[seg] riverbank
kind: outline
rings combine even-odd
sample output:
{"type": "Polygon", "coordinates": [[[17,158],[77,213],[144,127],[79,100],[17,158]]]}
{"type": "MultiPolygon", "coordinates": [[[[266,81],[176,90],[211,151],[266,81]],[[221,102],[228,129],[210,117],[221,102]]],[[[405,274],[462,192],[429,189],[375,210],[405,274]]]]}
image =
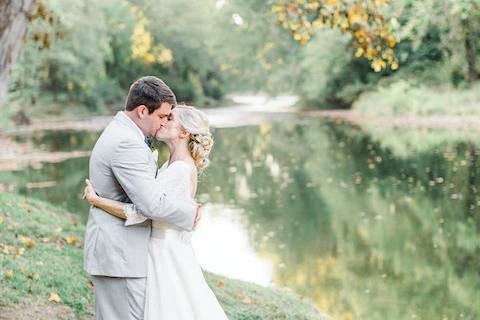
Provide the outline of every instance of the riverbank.
{"type": "MultiPolygon", "coordinates": [[[[82,239],[85,227],[72,214],[45,202],[14,194],[0,192],[0,262],[1,266],[0,279],[0,319],[93,319],[93,299],[92,288],[82,267],[82,239]]],[[[324,319],[309,302],[285,289],[266,288],[241,281],[230,279],[207,273],[207,280],[227,313],[230,319],[324,319]]]]}

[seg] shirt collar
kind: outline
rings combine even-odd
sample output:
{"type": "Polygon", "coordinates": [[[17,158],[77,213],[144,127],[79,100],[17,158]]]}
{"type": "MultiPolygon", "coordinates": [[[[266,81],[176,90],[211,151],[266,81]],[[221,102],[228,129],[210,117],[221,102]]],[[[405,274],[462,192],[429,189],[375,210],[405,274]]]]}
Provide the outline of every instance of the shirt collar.
{"type": "Polygon", "coordinates": [[[128,117],[126,113],[122,111],[120,111],[119,110],[118,115],[123,118],[131,124],[136,130],[139,134],[143,141],[146,138],[144,134],[134,121],[129,117],[128,117]]]}

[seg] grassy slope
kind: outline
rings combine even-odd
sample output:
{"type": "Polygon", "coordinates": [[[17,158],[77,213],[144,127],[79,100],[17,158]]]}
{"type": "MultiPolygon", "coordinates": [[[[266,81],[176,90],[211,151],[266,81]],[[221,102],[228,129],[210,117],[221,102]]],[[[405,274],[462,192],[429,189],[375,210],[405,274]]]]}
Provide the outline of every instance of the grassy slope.
{"type": "MultiPolygon", "coordinates": [[[[53,293],[58,294],[62,303],[72,308],[79,315],[92,314],[93,306],[92,290],[88,286],[88,279],[82,268],[82,239],[85,227],[78,222],[73,215],[44,202],[9,193],[0,193],[0,307],[15,304],[26,297],[46,302],[53,293]]],[[[206,274],[207,280],[219,299],[230,319],[323,319],[311,305],[294,294],[285,290],[266,288],[240,281],[222,278],[211,274],[206,274]]]]}

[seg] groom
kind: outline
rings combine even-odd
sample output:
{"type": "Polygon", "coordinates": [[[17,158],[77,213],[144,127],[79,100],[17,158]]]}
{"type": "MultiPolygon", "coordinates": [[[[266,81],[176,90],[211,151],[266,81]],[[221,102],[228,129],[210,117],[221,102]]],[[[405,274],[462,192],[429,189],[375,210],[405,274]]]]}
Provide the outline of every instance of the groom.
{"type": "MultiPolygon", "coordinates": [[[[164,82],[154,76],[148,76],[139,79],[132,84],[126,100],[125,110],[118,113],[105,129],[96,143],[91,155],[89,167],[90,180],[98,194],[103,197],[123,202],[132,202],[142,214],[152,219],[161,220],[187,230],[192,230],[198,215],[198,205],[193,202],[177,202],[170,198],[168,191],[163,188],[160,181],[154,182],[157,170],[155,159],[148,145],[147,137],[152,137],[167,122],[176,103],[175,95],[164,82]]],[[[84,267],[94,285],[96,320],[143,320],[147,267],[148,243],[151,231],[151,219],[144,223],[125,227],[123,220],[92,206],[90,210],[86,229],[84,251],[84,267]]]]}

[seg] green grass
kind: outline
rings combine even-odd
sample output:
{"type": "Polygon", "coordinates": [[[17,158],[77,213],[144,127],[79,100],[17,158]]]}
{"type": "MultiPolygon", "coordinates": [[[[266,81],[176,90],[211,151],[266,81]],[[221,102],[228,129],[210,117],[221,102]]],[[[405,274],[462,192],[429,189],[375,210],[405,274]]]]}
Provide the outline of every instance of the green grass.
{"type": "Polygon", "coordinates": [[[0,273],[1,285],[0,304],[5,305],[16,303],[26,296],[49,298],[50,294],[57,293],[65,304],[71,307],[78,313],[87,313],[93,301],[86,275],[82,269],[82,256],[81,239],[83,235],[83,228],[72,215],[46,203],[16,195],[4,193],[0,193],[0,223],[0,261],[1,269],[0,273]],[[30,249],[28,241],[34,241],[34,246],[30,249]]]}
{"type": "MultiPolygon", "coordinates": [[[[52,293],[59,294],[62,303],[70,307],[80,316],[93,314],[93,292],[88,286],[89,281],[83,269],[83,259],[82,242],[84,227],[73,215],[45,202],[10,193],[0,193],[0,307],[18,303],[26,298],[47,301],[52,293]]],[[[248,320],[253,319],[322,319],[317,310],[312,307],[310,303],[285,289],[267,288],[241,281],[221,277],[207,273],[207,280],[214,291],[230,319],[248,320]]]]}
{"type": "Polygon", "coordinates": [[[405,80],[401,80],[384,87],[380,87],[375,91],[363,93],[360,97],[353,105],[353,109],[361,115],[372,116],[430,116],[434,115],[463,116],[480,115],[480,86],[466,89],[462,89],[447,87],[432,87],[414,83],[405,80]]]}

